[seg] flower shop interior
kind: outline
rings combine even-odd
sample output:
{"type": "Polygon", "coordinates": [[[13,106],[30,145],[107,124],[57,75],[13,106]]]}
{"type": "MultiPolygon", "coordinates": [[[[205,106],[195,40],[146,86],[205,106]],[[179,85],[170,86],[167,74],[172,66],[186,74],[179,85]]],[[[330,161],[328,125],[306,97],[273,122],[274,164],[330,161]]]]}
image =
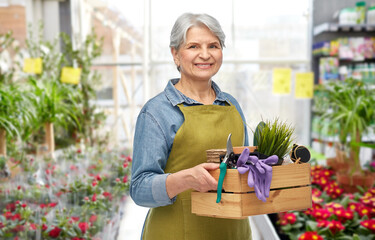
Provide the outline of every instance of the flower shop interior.
{"type": "MultiPolygon", "coordinates": [[[[167,0],[0,0],[0,240],[19,239],[130,240],[141,239],[144,224],[149,208],[137,205],[129,195],[132,178],[133,145],[138,114],[147,101],[163,91],[169,80],[180,76],[172,57],[169,43],[171,30],[176,19],[185,12],[206,13],[218,20],[226,36],[221,68],[212,79],[224,91],[235,97],[242,109],[248,134],[248,146],[256,146],[258,153],[270,156],[277,153],[270,151],[266,154],[261,149],[271,150],[279,131],[291,130],[291,135],[274,144],[286,148],[279,158],[282,164],[272,166],[267,200],[262,202],[247,179],[252,169],[248,167],[249,174],[239,174],[235,166],[226,172],[221,203],[212,202],[208,194],[219,195],[219,191],[191,193],[192,214],[213,218],[249,219],[253,240],[331,240],[375,240],[375,0],[272,0],[258,1],[236,0],[177,1],[167,0]],[[238,175],[237,186],[244,182],[244,191],[229,190],[229,176],[233,173],[238,175]],[[240,196],[237,203],[230,202],[234,195],[240,196]]],[[[213,155],[206,155],[218,163],[226,157],[238,156],[237,167],[243,146],[234,146],[233,156],[228,156],[224,145],[213,155]]],[[[258,156],[257,161],[266,162],[264,158],[258,156]]]]}

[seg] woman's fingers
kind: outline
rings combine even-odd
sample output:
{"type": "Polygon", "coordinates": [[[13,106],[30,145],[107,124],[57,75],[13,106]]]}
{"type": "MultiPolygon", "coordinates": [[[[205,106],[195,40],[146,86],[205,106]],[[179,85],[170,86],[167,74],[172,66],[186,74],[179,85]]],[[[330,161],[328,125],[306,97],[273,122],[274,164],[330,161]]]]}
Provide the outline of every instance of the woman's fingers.
{"type": "Polygon", "coordinates": [[[197,191],[202,192],[206,192],[210,190],[216,190],[217,188],[217,181],[210,175],[208,171],[210,170],[214,170],[219,168],[219,164],[211,163],[204,163],[199,165],[198,165],[190,169],[190,176],[191,176],[190,180],[191,188],[197,191]]]}

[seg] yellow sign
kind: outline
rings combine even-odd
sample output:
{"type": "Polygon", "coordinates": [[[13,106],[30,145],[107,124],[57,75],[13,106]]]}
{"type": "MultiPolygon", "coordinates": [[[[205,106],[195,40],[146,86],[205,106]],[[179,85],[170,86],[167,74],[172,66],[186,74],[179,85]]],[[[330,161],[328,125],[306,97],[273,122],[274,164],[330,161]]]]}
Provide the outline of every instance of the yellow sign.
{"type": "Polygon", "coordinates": [[[277,68],[273,69],[273,93],[276,94],[290,94],[291,90],[291,69],[289,68],[277,68]]]}
{"type": "Polygon", "coordinates": [[[295,97],[298,98],[312,98],[313,96],[314,80],[314,76],[312,72],[309,72],[305,73],[296,73],[295,92],[295,97]]]}
{"type": "Polygon", "coordinates": [[[74,84],[79,84],[80,80],[81,72],[81,68],[65,67],[62,68],[61,78],[61,82],[65,83],[74,84]]]}
{"type": "Polygon", "coordinates": [[[23,71],[26,73],[37,74],[41,74],[42,72],[42,59],[40,58],[26,58],[24,61],[23,71]]]}

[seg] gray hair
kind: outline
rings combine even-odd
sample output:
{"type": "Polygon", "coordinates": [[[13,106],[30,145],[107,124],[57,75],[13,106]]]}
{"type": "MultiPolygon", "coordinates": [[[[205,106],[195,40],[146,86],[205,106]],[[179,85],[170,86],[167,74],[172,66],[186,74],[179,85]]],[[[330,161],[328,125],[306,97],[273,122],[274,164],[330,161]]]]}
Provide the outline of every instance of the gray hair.
{"type": "Polygon", "coordinates": [[[177,51],[180,47],[186,40],[186,36],[187,32],[191,27],[196,26],[200,26],[205,25],[212,33],[218,37],[221,47],[225,47],[225,35],[218,21],[213,17],[207,14],[200,14],[184,13],[177,19],[172,29],[170,39],[170,48],[175,48],[177,51]]]}

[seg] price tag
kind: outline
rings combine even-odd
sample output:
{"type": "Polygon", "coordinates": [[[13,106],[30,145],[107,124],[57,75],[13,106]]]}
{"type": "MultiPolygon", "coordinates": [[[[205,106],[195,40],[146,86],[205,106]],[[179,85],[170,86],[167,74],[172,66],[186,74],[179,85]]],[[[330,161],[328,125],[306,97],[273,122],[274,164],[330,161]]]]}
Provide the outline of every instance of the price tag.
{"type": "Polygon", "coordinates": [[[62,68],[61,78],[61,82],[65,83],[74,84],[79,84],[80,80],[81,72],[81,68],[65,67],[62,68]]]}
{"type": "Polygon", "coordinates": [[[314,75],[312,72],[309,72],[305,73],[296,73],[295,92],[295,97],[298,98],[311,98],[313,97],[314,79],[314,75]]]}
{"type": "Polygon", "coordinates": [[[41,74],[42,72],[42,59],[40,58],[26,58],[24,61],[23,71],[26,73],[37,74],[41,74]]]}
{"type": "Polygon", "coordinates": [[[291,90],[291,69],[289,68],[277,68],[273,69],[273,93],[276,94],[290,94],[291,90]]]}

